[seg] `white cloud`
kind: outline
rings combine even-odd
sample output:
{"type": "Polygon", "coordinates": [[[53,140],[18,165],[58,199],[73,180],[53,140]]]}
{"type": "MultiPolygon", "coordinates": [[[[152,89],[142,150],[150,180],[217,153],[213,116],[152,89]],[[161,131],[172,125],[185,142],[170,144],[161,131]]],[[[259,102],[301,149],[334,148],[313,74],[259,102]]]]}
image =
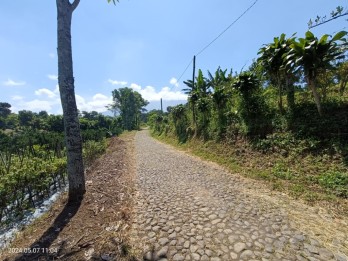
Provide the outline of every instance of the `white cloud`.
{"type": "Polygon", "coordinates": [[[173,91],[168,87],[163,87],[159,94],[165,100],[171,100],[169,101],[177,100],[181,100],[186,101],[187,99],[187,95],[179,91],[173,91]]]}
{"type": "Polygon", "coordinates": [[[24,97],[23,96],[15,95],[10,98],[14,101],[19,101],[24,99],[24,97]]]}
{"type": "Polygon", "coordinates": [[[6,86],[21,86],[26,84],[26,82],[24,81],[15,81],[11,79],[9,79],[6,81],[2,83],[6,86]]]}
{"type": "Polygon", "coordinates": [[[139,85],[132,83],[130,86],[132,89],[140,93],[144,99],[151,102],[152,101],[158,101],[162,98],[164,100],[172,101],[181,100],[187,100],[187,95],[179,91],[174,91],[172,90],[168,87],[163,87],[158,93],[155,88],[151,86],[147,86],[143,88],[139,85]]]}
{"type": "Polygon", "coordinates": [[[26,100],[25,97],[19,95],[15,95],[11,97],[12,101],[14,101],[13,106],[12,105],[13,111],[17,112],[21,110],[28,110],[32,111],[37,112],[44,110],[50,113],[57,110],[57,106],[60,105],[60,100],[56,93],[48,89],[44,88],[36,90],[34,92],[36,96],[40,96],[40,98],[31,100],[26,100]]]}
{"type": "Polygon", "coordinates": [[[127,85],[127,82],[125,81],[120,81],[109,79],[108,78],[108,82],[112,84],[113,85],[119,85],[123,86],[127,85]]]}
{"type": "MultiPolygon", "coordinates": [[[[136,83],[132,83],[128,86],[135,91],[139,92],[145,100],[150,101],[158,101],[162,98],[163,100],[174,101],[186,101],[188,96],[184,94],[180,91],[176,91],[175,88],[179,87],[179,84],[176,78],[175,79],[174,77],[170,79],[169,83],[174,86],[174,90],[168,87],[163,87],[160,91],[156,91],[156,88],[155,88],[151,86],[147,86],[144,88],[136,83]]],[[[116,81],[109,79],[108,82],[114,85],[123,85],[123,86],[127,84],[127,82],[116,81]]]]}
{"type": "Polygon", "coordinates": [[[138,91],[138,92],[142,90],[140,89],[142,89],[140,85],[133,83],[130,85],[130,89],[131,87],[134,91],[138,91]]]}
{"type": "Polygon", "coordinates": [[[44,110],[49,112],[56,103],[56,102],[34,99],[36,100],[34,100],[27,102],[24,103],[25,105],[24,109],[26,110],[35,111],[40,111],[44,110]]]}
{"type": "Polygon", "coordinates": [[[50,98],[54,98],[56,97],[56,93],[48,89],[44,88],[38,90],[36,90],[35,93],[37,96],[41,96],[45,95],[50,98]]]}
{"type": "Polygon", "coordinates": [[[53,75],[50,74],[46,76],[51,80],[58,80],[58,76],[57,75],[53,75]]]}
{"type": "Polygon", "coordinates": [[[170,84],[176,86],[174,87],[179,87],[179,85],[178,80],[174,77],[170,79],[170,84]]]}
{"type": "Polygon", "coordinates": [[[23,110],[29,110],[34,112],[38,112],[44,110],[50,113],[55,106],[59,104],[59,100],[42,100],[36,99],[29,101],[25,101],[23,97],[22,99],[19,95],[18,97],[13,97],[11,98],[17,102],[12,106],[11,110],[17,112],[23,110]]]}
{"type": "Polygon", "coordinates": [[[76,95],[76,100],[77,106],[80,111],[96,111],[101,113],[102,112],[106,112],[107,110],[106,106],[107,106],[112,103],[112,97],[109,97],[105,95],[98,93],[92,97],[92,100],[88,101],[86,101],[86,99],[79,95],[76,95]]]}

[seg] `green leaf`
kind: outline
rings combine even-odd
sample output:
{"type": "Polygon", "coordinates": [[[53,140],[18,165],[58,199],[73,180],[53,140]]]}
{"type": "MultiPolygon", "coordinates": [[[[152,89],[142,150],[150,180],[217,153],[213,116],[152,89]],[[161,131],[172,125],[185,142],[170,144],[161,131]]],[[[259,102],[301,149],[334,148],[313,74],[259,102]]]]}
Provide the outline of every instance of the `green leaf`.
{"type": "Polygon", "coordinates": [[[327,40],[329,36],[328,34],[324,34],[320,39],[319,42],[319,44],[323,44],[323,43],[327,42],[327,40]]]}
{"type": "Polygon", "coordinates": [[[312,33],[313,32],[307,31],[305,35],[307,39],[313,39],[314,38],[314,34],[312,33]]]}
{"type": "Polygon", "coordinates": [[[345,31],[341,31],[339,32],[335,35],[334,36],[331,40],[332,41],[342,40],[343,37],[347,35],[347,32],[345,31]]]}

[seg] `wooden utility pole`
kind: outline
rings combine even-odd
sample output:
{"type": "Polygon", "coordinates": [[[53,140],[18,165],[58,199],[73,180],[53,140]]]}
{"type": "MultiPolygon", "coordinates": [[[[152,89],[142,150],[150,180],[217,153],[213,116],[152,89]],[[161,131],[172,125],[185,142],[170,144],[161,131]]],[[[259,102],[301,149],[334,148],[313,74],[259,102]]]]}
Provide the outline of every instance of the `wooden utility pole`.
{"type": "MultiPolygon", "coordinates": [[[[192,87],[192,91],[196,96],[195,87],[195,71],[196,61],[196,57],[194,54],[193,61],[193,70],[192,87]]],[[[196,119],[195,104],[192,104],[193,120],[195,128],[194,136],[197,136],[197,126],[196,119]]]]}
{"type": "Polygon", "coordinates": [[[192,88],[194,91],[195,79],[195,69],[196,57],[194,54],[193,61],[193,72],[192,85],[193,83],[192,88]]]}
{"type": "Polygon", "coordinates": [[[163,113],[163,108],[162,97],[160,100],[161,110],[162,115],[163,113]]]}

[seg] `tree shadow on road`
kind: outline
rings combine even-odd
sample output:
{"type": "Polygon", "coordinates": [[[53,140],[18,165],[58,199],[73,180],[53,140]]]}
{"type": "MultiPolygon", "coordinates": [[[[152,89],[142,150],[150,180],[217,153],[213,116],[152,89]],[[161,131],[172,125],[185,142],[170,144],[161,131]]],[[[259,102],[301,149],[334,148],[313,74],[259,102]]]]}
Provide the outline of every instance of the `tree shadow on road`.
{"type": "Polygon", "coordinates": [[[64,208],[60,213],[55,219],[52,225],[43,233],[41,237],[37,240],[23,252],[33,252],[31,253],[22,253],[13,260],[20,261],[26,261],[41,260],[39,261],[48,260],[56,260],[60,253],[64,247],[65,243],[63,241],[59,249],[49,248],[52,244],[57,238],[63,229],[70,221],[75,215],[78,211],[81,205],[82,199],[78,201],[73,203],[67,203],[64,208]]]}

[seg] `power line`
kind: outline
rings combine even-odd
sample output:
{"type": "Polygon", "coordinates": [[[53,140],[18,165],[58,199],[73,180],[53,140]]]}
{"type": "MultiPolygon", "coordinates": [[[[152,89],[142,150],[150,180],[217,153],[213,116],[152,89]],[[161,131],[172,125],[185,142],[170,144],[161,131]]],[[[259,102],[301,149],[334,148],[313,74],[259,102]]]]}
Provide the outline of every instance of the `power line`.
{"type": "Polygon", "coordinates": [[[183,72],[178,79],[177,82],[179,82],[187,70],[192,63],[194,61],[191,59],[189,63],[183,72]]]}
{"type": "MultiPolygon", "coordinates": [[[[239,20],[255,5],[258,1],[259,0],[255,0],[252,5],[251,5],[237,18],[226,28],[216,37],[209,43],[203,48],[194,56],[196,56],[200,55],[202,53],[208,48],[219,38],[229,29],[239,20]]],[[[193,62],[193,59],[191,59],[189,63],[186,67],[185,69],[178,79],[177,82],[180,82],[181,79],[190,66],[193,62]]]]}
{"type": "Polygon", "coordinates": [[[225,29],[216,37],[208,44],[196,54],[196,56],[200,55],[202,53],[209,47],[219,38],[231,27],[251,9],[258,1],[259,0],[255,0],[253,4],[250,6],[236,19],[225,29]]]}

